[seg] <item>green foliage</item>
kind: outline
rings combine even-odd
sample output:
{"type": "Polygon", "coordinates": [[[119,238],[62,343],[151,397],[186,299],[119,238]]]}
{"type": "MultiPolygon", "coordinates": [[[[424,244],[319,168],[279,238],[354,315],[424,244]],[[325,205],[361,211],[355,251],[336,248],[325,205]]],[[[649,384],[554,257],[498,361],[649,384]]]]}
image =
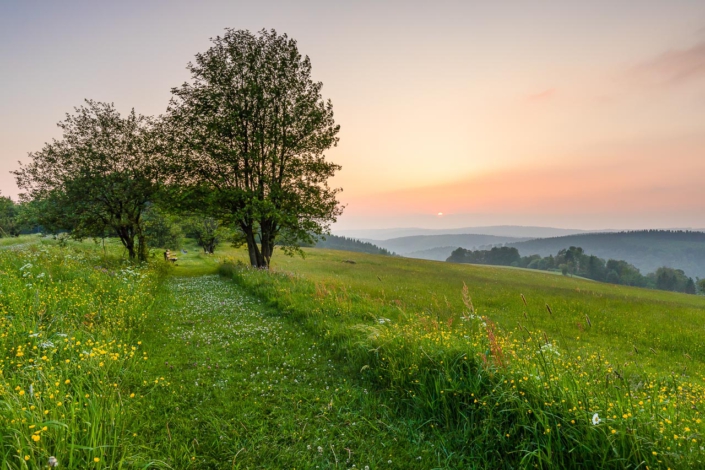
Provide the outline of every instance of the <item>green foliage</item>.
{"type": "Polygon", "coordinates": [[[705,294],[705,279],[699,279],[697,282],[697,288],[700,294],[705,294]]]}
{"type": "Polygon", "coordinates": [[[337,144],[339,127],[334,122],[332,104],[321,96],[322,83],[311,80],[311,65],[308,57],[302,57],[295,41],[274,31],[262,31],[258,34],[228,29],[224,35],[212,39],[212,48],[196,55],[195,62],[188,65],[192,81],[172,90],[173,96],[163,134],[169,141],[173,176],[172,199],[178,207],[200,212],[234,226],[244,234],[252,266],[268,267],[275,243],[290,251],[297,251],[299,242],[312,243],[314,236],[324,233],[342,210],[335,199],[337,190],[329,188],[327,182],[340,167],[325,160],[323,152],[337,144]]]}
{"type": "Polygon", "coordinates": [[[165,213],[156,206],[152,205],[143,213],[144,234],[150,247],[170,249],[179,249],[181,246],[181,240],[183,233],[180,226],[177,222],[176,218],[165,213]]]}
{"type": "Polygon", "coordinates": [[[132,259],[146,260],[147,248],[142,217],[148,203],[157,193],[161,167],[154,154],[154,136],[151,120],[132,111],[123,119],[113,105],[86,100],[86,105],[75,109],[75,113],[57,125],[63,130],[63,138],[47,144],[41,151],[30,154],[31,162],[14,172],[19,187],[26,191],[24,198],[39,205],[31,212],[36,222],[52,231],[69,230],[74,238],[103,237],[107,229],[118,236],[132,259]]]}
{"type": "Polygon", "coordinates": [[[207,216],[191,216],[184,221],[183,226],[187,237],[194,239],[199,247],[203,249],[205,254],[213,254],[217,246],[224,240],[235,241],[235,235],[218,220],[207,216]]]}
{"type": "Polygon", "coordinates": [[[474,251],[461,248],[456,249],[447,260],[449,262],[493,265],[504,265],[509,266],[519,262],[521,258],[517,249],[509,247],[494,247],[489,250],[482,250],[474,251]]]}
{"type": "Polygon", "coordinates": [[[695,293],[695,286],[693,280],[685,275],[684,271],[679,269],[674,269],[666,267],[660,267],[654,274],[656,288],[663,290],[682,292],[693,294],[695,293]]]}
{"type": "Polygon", "coordinates": [[[17,237],[20,233],[20,225],[18,222],[18,209],[16,204],[8,197],[0,196],[0,237],[17,237]]]}

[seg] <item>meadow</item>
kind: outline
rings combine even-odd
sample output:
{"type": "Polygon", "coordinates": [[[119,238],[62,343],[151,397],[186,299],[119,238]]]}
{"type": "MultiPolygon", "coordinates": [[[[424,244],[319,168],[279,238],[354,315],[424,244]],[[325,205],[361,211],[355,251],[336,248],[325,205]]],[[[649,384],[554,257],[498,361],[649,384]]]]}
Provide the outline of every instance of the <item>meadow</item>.
{"type": "Polygon", "coordinates": [[[2,312],[1,435],[3,468],[45,468],[53,455],[66,468],[693,468],[705,466],[702,415],[705,397],[702,338],[705,298],[610,285],[533,271],[443,263],[306,248],[304,259],[276,253],[271,271],[247,268],[243,251],[222,246],[211,256],[188,244],[175,266],[165,264],[157,251],[148,265],[130,265],[112,240],[105,250],[89,241],[60,247],[52,240],[27,239],[0,248],[0,308],[2,312]]]}

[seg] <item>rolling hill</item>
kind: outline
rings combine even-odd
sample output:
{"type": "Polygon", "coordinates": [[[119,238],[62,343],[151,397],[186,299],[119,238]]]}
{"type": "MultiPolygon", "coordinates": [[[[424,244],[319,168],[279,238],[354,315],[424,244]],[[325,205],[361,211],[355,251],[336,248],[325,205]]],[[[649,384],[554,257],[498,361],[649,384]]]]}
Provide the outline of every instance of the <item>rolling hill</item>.
{"type": "Polygon", "coordinates": [[[640,269],[643,274],[653,271],[662,266],[681,269],[689,276],[705,278],[705,232],[652,230],[630,232],[582,234],[509,243],[508,245],[517,248],[522,256],[538,254],[542,256],[554,255],[560,250],[573,246],[582,247],[587,253],[606,259],[625,260],[640,269]]]}
{"type": "MultiPolygon", "coordinates": [[[[528,236],[524,238],[477,234],[447,234],[443,235],[423,235],[402,237],[385,240],[364,240],[403,256],[424,258],[421,256],[412,256],[413,253],[419,252],[425,250],[435,249],[439,247],[461,247],[469,249],[484,246],[519,242],[529,240],[528,236]]],[[[445,258],[449,255],[452,250],[451,248],[445,258]]]]}
{"type": "Polygon", "coordinates": [[[334,234],[355,238],[372,240],[376,241],[389,239],[422,235],[430,236],[437,235],[453,235],[466,234],[489,235],[505,237],[532,238],[557,237],[583,233],[589,233],[593,231],[574,229],[568,229],[548,227],[502,225],[496,226],[467,227],[450,229],[401,228],[383,229],[364,229],[336,230],[334,234]]]}

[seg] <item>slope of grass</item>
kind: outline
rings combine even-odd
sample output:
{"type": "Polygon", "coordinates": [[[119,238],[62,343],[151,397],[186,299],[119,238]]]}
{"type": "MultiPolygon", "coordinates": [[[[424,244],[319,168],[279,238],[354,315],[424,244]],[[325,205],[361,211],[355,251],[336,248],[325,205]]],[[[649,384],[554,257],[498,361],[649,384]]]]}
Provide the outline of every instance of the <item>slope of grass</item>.
{"type": "MultiPolygon", "coordinates": [[[[399,308],[407,312],[434,314],[444,318],[450,313],[463,311],[461,292],[465,283],[479,314],[488,316],[501,327],[511,329],[523,325],[542,331],[557,339],[567,348],[585,347],[602,350],[603,355],[637,370],[658,373],[683,372],[698,377],[705,372],[705,344],[699,339],[705,336],[705,297],[606,284],[548,273],[499,267],[459,265],[438,262],[385,257],[329,250],[305,249],[306,258],[287,257],[280,253],[273,258],[273,270],[294,273],[322,286],[330,286],[349,290],[381,307],[393,309],[389,315],[395,316],[399,308]],[[524,312],[532,314],[530,324],[524,316],[524,312]],[[553,315],[547,314],[546,305],[550,305],[553,315]],[[528,307],[524,307],[521,295],[528,301],[528,307]]],[[[224,248],[211,257],[192,251],[180,260],[177,272],[213,269],[224,259],[246,262],[243,250],[224,248]]]]}
{"type": "Polygon", "coordinates": [[[703,298],[607,285],[529,271],[441,263],[312,249],[304,260],[276,254],[272,271],[252,270],[236,263],[245,258],[243,250],[222,249],[213,257],[188,245],[173,268],[155,253],[152,267],[129,267],[116,244],[71,243],[64,249],[45,241],[32,248],[0,252],[1,298],[6,335],[3,339],[2,462],[7,468],[36,468],[54,454],[66,468],[424,468],[695,468],[705,465],[702,446],[704,399],[698,320],[704,312],[703,298]],[[160,273],[166,270],[176,277],[165,284],[160,273]],[[205,275],[219,272],[237,283],[205,275]]]}
{"type": "Polygon", "coordinates": [[[227,266],[222,269],[247,289],[297,318],[335,351],[365,371],[366,379],[394,398],[397,414],[426,420],[441,431],[452,452],[472,454],[477,465],[591,468],[633,468],[666,465],[686,468],[703,464],[701,414],[705,392],[702,385],[698,319],[703,315],[703,298],[622,288],[550,275],[483,267],[459,267],[405,260],[387,260],[357,255],[354,264],[342,262],[345,257],[328,252],[310,251],[307,261],[279,258],[279,274],[227,266]],[[464,279],[474,294],[477,311],[466,297],[466,306],[456,308],[444,294],[444,283],[453,280],[460,285],[464,279]],[[525,293],[526,305],[518,292],[525,293]]]}

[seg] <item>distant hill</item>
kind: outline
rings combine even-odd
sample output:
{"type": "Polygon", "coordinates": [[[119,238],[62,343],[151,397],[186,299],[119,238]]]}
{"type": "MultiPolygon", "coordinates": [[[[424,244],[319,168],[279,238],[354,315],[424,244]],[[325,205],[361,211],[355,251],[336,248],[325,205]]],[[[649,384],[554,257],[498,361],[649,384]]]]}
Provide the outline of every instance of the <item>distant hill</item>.
{"type": "Polygon", "coordinates": [[[416,251],[404,254],[405,257],[412,258],[430,260],[441,261],[445,261],[457,247],[453,246],[448,246],[444,247],[439,247],[423,250],[416,251]]]}
{"type": "Polygon", "coordinates": [[[547,256],[560,250],[574,246],[583,248],[586,252],[602,258],[624,260],[634,265],[644,273],[651,272],[662,266],[681,269],[689,276],[705,278],[705,233],[692,231],[678,231],[650,230],[612,233],[592,233],[540,239],[512,243],[508,244],[517,248],[522,256],[536,254],[547,256]]]}
{"type": "Polygon", "coordinates": [[[394,254],[386,249],[377,246],[371,243],[362,241],[355,239],[333,235],[326,235],[324,239],[319,240],[315,245],[316,248],[324,248],[338,250],[358,252],[371,254],[392,255],[394,254]]]}
{"type": "Polygon", "coordinates": [[[411,253],[442,247],[446,247],[453,246],[454,248],[461,247],[469,249],[523,241],[530,238],[524,238],[500,236],[477,234],[448,234],[444,235],[426,235],[402,237],[385,240],[366,240],[372,242],[376,245],[401,255],[411,257],[411,253]]]}
{"type": "MultiPolygon", "coordinates": [[[[524,238],[537,238],[554,237],[595,232],[586,230],[530,226],[521,226],[503,225],[497,226],[469,227],[450,229],[397,228],[391,229],[374,229],[342,230],[334,232],[338,235],[360,239],[381,240],[387,240],[395,238],[425,235],[446,235],[469,234],[524,238]]],[[[608,232],[611,230],[604,230],[601,232],[608,232]]]]}

